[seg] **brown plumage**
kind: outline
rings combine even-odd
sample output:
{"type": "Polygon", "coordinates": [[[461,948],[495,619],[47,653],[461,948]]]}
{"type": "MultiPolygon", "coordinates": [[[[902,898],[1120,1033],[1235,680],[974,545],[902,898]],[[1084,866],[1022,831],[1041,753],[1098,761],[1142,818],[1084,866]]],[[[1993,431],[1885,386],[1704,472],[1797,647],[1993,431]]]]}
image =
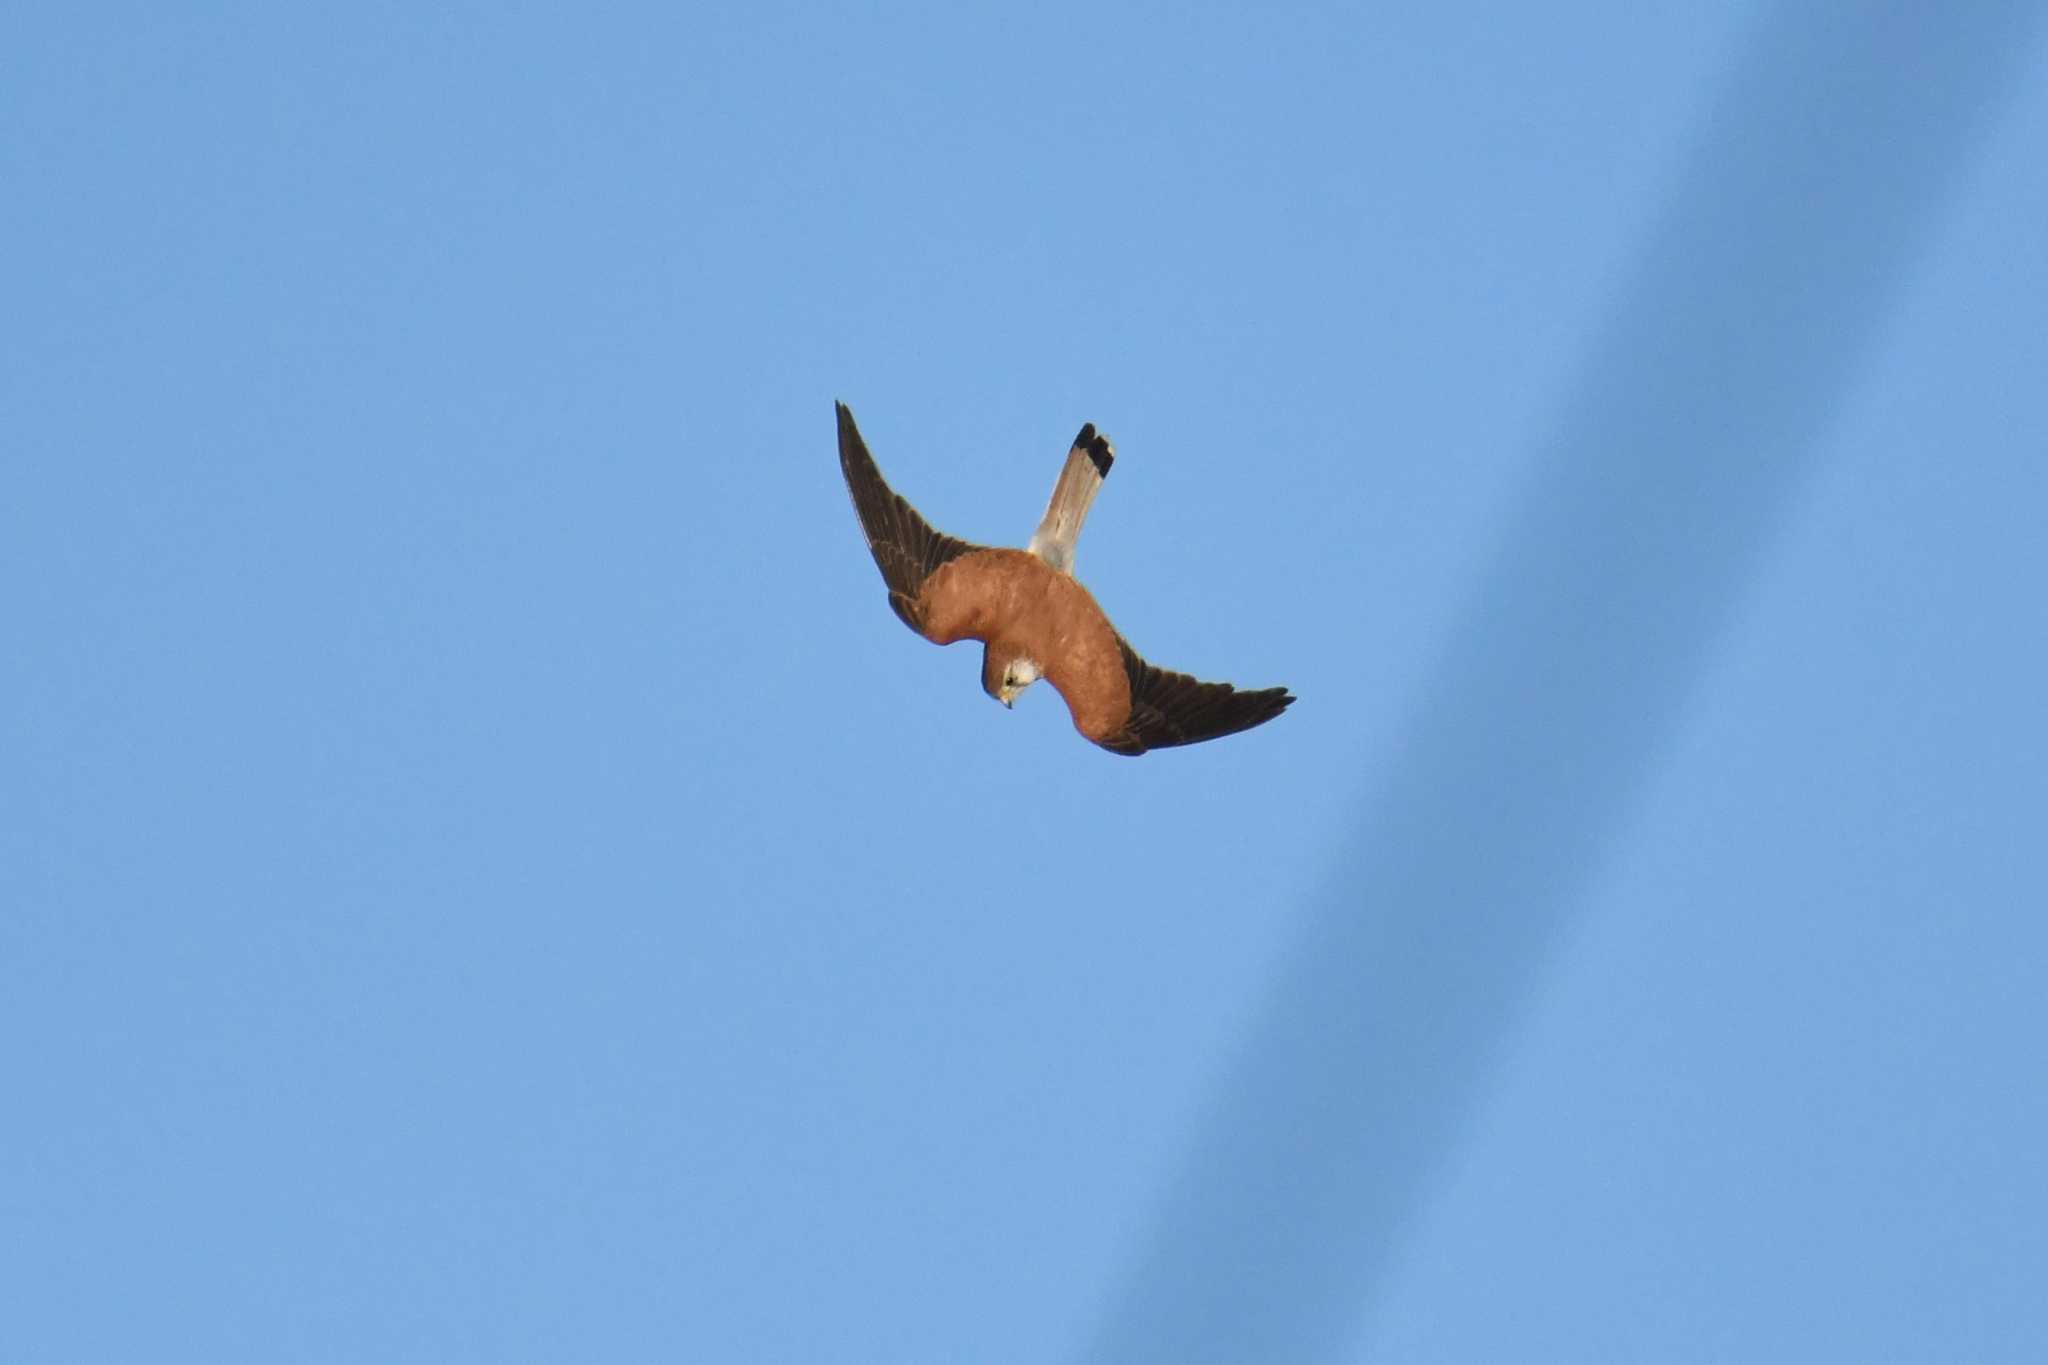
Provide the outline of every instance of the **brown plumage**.
{"type": "Polygon", "coordinates": [[[894,611],[911,629],[940,646],[971,638],[984,642],[983,688],[1005,704],[1041,675],[1060,692],[1081,735],[1112,752],[1134,756],[1152,749],[1194,743],[1249,729],[1275,717],[1295,699],[1282,687],[1248,692],[1154,667],[1135,654],[1085,588],[1071,576],[1074,544],[1091,503],[1114,459],[1113,448],[1090,424],[1077,436],[1037,533],[1028,549],[991,548],[964,542],[937,532],[884,481],[845,404],[836,406],[842,470],[894,611]]]}

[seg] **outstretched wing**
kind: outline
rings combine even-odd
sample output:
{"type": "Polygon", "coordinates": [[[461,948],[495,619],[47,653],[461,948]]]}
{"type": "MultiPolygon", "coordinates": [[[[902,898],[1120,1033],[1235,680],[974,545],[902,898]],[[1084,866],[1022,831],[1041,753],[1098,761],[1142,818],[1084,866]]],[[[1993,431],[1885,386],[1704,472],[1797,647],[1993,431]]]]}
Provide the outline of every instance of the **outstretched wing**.
{"type": "Polygon", "coordinates": [[[1242,692],[1229,684],[1202,682],[1187,675],[1155,667],[1146,662],[1119,636],[1117,641],[1131,689],[1130,717],[1117,732],[1096,742],[1119,755],[1135,756],[1153,749],[1197,743],[1253,728],[1281,714],[1295,699],[1284,687],[1242,692]]]}
{"type": "Polygon", "coordinates": [[[872,554],[888,589],[891,606],[908,627],[923,634],[918,600],[925,581],[935,570],[951,560],[983,548],[937,532],[886,483],[860,435],[850,410],[841,402],[836,404],[840,457],[844,476],[872,554]]]}

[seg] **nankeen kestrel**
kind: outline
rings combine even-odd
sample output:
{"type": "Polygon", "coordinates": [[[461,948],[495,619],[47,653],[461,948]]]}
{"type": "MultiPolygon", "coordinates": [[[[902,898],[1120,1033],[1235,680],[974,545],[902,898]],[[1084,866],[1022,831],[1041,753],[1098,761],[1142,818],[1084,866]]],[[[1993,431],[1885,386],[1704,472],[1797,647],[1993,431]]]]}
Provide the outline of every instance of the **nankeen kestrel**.
{"type": "Polygon", "coordinates": [[[982,688],[1008,708],[1029,684],[1043,677],[1063,696],[1079,733],[1107,750],[1132,757],[1159,748],[1200,742],[1255,727],[1279,715],[1294,699],[1283,687],[1244,692],[1224,683],[1208,683],[1147,664],[1120,635],[1088,591],[1072,577],[1074,548],[1084,519],[1115,458],[1110,444],[1091,424],[1083,426],[1072,445],[1038,529],[1024,550],[973,545],[937,532],[885,482],[844,403],[837,406],[840,459],[853,502],[896,614],[914,631],[940,646],[971,638],[984,642],[982,688]]]}

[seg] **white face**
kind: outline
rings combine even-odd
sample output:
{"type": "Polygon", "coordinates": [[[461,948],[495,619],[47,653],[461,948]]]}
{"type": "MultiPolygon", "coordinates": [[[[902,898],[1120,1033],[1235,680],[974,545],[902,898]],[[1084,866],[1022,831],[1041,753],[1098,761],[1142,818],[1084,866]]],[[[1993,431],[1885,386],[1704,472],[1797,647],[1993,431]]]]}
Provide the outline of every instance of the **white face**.
{"type": "Polygon", "coordinates": [[[1015,697],[1032,683],[1040,679],[1042,675],[1036,662],[1028,659],[1018,659],[1009,664],[997,696],[1007,706],[1013,705],[1015,697]]]}

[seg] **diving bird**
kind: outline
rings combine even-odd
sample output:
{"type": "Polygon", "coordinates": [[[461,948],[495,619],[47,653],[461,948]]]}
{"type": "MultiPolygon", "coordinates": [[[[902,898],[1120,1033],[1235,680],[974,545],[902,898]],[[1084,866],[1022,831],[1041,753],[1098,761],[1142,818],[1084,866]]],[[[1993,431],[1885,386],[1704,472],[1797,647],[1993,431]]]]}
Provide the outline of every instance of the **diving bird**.
{"type": "Polygon", "coordinates": [[[936,531],[885,482],[846,405],[836,404],[840,459],[852,500],[896,615],[915,632],[940,646],[971,638],[983,642],[982,687],[1007,708],[1027,686],[1043,677],[1061,694],[1081,735],[1113,753],[1134,756],[1156,749],[1205,741],[1258,726],[1278,715],[1295,700],[1284,687],[1245,691],[1152,666],[1140,657],[1115,629],[1090,593],[1072,577],[1074,550],[1084,519],[1115,458],[1111,443],[1089,423],[1076,435],[1038,528],[1025,549],[993,548],[964,542],[936,531]]]}

